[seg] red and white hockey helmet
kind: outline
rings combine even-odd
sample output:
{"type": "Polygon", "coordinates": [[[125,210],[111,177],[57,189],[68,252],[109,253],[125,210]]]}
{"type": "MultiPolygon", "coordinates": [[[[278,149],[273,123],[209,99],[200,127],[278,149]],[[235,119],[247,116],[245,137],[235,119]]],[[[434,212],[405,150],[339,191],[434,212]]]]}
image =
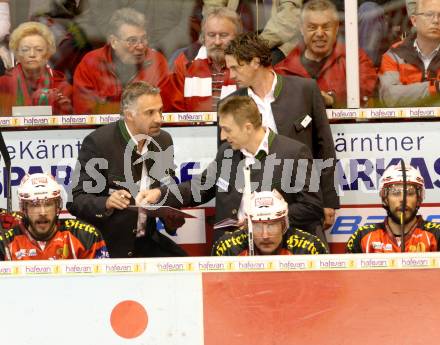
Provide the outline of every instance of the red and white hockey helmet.
{"type": "Polygon", "coordinates": [[[251,197],[249,210],[248,214],[252,222],[271,222],[279,220],[285,220],[286,228],[287,228],[289,224],[288,217],[288,205],[279,192],[275,190],[271,191],[273,192],[268,191],[258,192],[254,192],[251,197]]]}
{"type": "Polygon", "coordinates": [[[24,208],[24,202],[35,202],[48,200],[55,199],[59,199],[59,207],[61,207],[61,189],[59,185],[51,175],[43,173],[36,173],[34,174],[28,174],[24,176],[22,180],[18,189],[18,195],[20,203],[20,208],[23,212],[24,208]]]}
{"type": "MultiPolygon", "coordinates": [[[[382,176],[380,180],[379,185],[380,196],[383,198],[386,196],[386,188],[394,184],[403,184],[403,175],[402,166],[399,164],[393,165],[386,169],[382,176]]],[[[421,201],[424,199],[425,190],[424,185],[424,180],[418,170],[408,164],[405,168],[406,176],[406,180],[408,185],[413,185],[419,188],[421,201]]]]}

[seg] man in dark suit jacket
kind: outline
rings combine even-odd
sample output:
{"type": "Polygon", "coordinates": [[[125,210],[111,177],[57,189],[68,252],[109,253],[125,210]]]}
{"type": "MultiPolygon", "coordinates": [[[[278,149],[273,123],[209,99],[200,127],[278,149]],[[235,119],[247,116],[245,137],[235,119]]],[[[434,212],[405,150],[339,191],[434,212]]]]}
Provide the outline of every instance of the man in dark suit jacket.
{"type": "MultiPolygon", "coordinates": [[[[68,210],[74,215],[91,223],[101,229],[111,257],[139,257],[182,256],[187,255],[177,244],[156,230],[156,219],[146,215],[129,206],[140,186],[136,184],[139,180],[141,188],[153,188],[174,180],[174,160],[173,142],[170,134],[161,129],[162,100],[158,89],[144,82],[134,82],[126,87],[122,96],[122,120],[99,128],[87,136],[83,141],[74,175],[72,192],[73,200],[67,204],[68,210]]],[[[172,220],[164,219],[165,227],[168,232],[173,233],[176,227],[183,224],[173,224],[172,220]]]]}
{"type": "MultiPolygon", "coordinates": [[[[290,225],[308,231],[312,230],[321,222],[322,214],[322,203],[319,188],[319,177],[312,168],[312,156],[307,146],[295,140],[276,134],[268,128],[263,127],[258,109],[254,101],[249,97],[229,97],[220,103],[218,113],[222,139],[227,140],[219,148],[216,158],[201,175],[195,177],[191,180],[178,185],[178,189],[173,191],[167,186],[151,190],[141,190],[136,199],[137,203],[147,202],[152,203],[162,202],[175,207],[186,206],[195,206],[216,198],[216,221],[219,222],[228,218],[237,220],[240,225],[245,221],[246,215],[245,208],[245,167],[249,170],[251,186],[251,191],[271,191],[275,189],[282,194],[289,206],[289,215],[290,225]]],[[[215,239],[221,236],[223,231],[218,231],[213,235],[215,239]]]]}
{"type": "MultiPolygon", "coordinates": [[[[334,143],[324,105],[319,88],[314,80],[291,76],[282,76],[275,73],[271,65],[271,53],[266,43],[253,33],[245,33],[238,36],[231,41],[225,52],[225,59],[232,77],[241,88],[230,96],[241,96],[248,95],[253,98],[259,109],[263,119],[263,125],[267,126],[277,133],[302,142],[311,150],[314,159],[321,159],[327,162],[326,167],[321,172],[321,188],[324,210],[323,229],[329,228],[333,224],[335,215],[335,209],[339,208],[339,200],[334,183],[334,177],[336,158],[334,143]]],[[[316,233],[320,239],[326,241],[321,229],[317,228],[316,233]]]]}

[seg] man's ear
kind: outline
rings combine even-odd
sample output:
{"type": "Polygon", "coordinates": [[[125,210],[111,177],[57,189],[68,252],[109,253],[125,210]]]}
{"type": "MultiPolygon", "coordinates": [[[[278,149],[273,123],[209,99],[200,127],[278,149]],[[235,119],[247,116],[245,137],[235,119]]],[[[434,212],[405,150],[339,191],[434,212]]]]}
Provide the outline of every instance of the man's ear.
{"type": "Polygon", "coordinates": [[[115,35],[111,34],[108,38],[108,42],[111,46],[114,50],[115,48],[115,46],[118,39],[115,35]]]}
{"type": "Polygon", "coordinates": [[[246,133],[250,133],[254,128],[253,124],[249,123],[251,122],[247,122],[244,124],[244,128],[246,133]]]}
{"type": "Polygon", "coordinates": [[[135,115],[133,111],[129,109],[128,109],[123,112],[123,114],[124,118],[128,121],[132,121],[134,116],[135,115]]]}
{"type": "Polygon", "coordinates": [[[411,22],[413,26],[413,27],[417,29],[417,24],[416,17],[415,15],[411,15],[410,18],[411,22]]]}
{"type": "Polygon", "coordinates": [[[260,58],[258,57],[253,57],[250,63],[250,65],[254,68],[258,68],[260,65],[260,58]]]}

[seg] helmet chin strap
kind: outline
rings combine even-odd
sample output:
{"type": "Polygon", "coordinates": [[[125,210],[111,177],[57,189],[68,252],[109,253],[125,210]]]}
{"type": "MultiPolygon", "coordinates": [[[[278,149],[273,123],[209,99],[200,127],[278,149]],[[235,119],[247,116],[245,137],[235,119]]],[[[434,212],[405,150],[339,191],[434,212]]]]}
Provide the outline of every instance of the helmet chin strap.
{"type": "Polygon", "coordinates": [[[405,243],[404,239],[405,231],[405,222],[404,220],[405,212],[407,205],[407,180],[406,169],[404,159],[401,160],[401,161],[403,189],[403,197],[401,210],[400,215],[400,222],[401,244],[401,252],[404,253],[405,251],[405,243]]]}

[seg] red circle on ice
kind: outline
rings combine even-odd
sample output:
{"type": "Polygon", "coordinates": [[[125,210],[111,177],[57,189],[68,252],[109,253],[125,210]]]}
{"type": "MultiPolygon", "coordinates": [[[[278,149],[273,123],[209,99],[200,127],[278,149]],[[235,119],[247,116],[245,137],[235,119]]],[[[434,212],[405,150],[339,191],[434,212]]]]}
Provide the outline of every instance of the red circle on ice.
{"type": "Polygon", "coordinates": [[[147,326],[148,322],[148,315],[144,307],[139,303],[135,301],[130,300],[126,300],[119,303],[114,307],[111,313],[110,320],[111,326],[115,333],[124,338],[130,339],[135,338],[142,334],[145,330],[147,326]]]}

